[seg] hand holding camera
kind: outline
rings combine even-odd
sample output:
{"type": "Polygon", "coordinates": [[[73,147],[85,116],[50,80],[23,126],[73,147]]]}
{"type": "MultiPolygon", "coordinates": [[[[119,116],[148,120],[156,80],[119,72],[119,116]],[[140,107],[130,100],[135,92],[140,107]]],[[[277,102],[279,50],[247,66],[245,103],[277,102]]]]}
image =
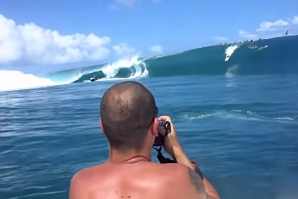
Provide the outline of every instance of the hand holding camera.
{"type": "Polygon", "coordinates": [[[160,116],[158,119],[158,125],[159,123],[158,130],[159,136],[157,137],[156,138],[153,146],[164,146],[166,152],[174,158],[175,158],[174,150],[172,149],[179,147],[181,147],[180,146],[175,129],[171,119],[169,116],[160,116]]]}
{"type": "Polygon", "coordinates": [[[197,165],[196,162],[190,160],[183,150],[178,140],[176,132],[174,126],[170,117],[168,116],[162,116],[158,118],[158,137],[156,137],[155,141],[153,146],[160,146],[159,150],[155,148],[158,152],[157,158],[159,159],[160,163],[164,164],[171,163],[177,163],[182,164],[188,167],[196,172],[200,177],[203,183],[206,188],[206,192],[209,196],[213,196],[213,198],[219,198],[219,196],[217,192],[211,184],[204,176],[197,165]],[[166,152],[173,157],[174,161],[168,158],[166,158],[162,155],[161,150],[162,146],[163,146],[166,152]]]}
{"type": "Polygon", "coordinates": [[[164,144],[164,139],[171,131],[171,123],[168,121],[158,120],[158,137],[155,138],[154,145],[152,146],[163,146],[164,144]]]}

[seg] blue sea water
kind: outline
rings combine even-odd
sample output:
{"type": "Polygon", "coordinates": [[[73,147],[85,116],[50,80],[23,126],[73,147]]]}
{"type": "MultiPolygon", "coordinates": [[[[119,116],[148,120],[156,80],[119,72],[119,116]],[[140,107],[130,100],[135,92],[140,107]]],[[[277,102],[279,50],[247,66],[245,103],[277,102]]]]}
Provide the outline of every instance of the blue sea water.
{"type": "MultiPolygon", "coordinates": [[[[237,48],[229,59],[234,57],[234,63],[224,62],[225,66],[220,68],[215,61],[203,70],[195,69],[195,55],[181,54],[169,55],[178,60],[171,62],[185,71],[180,76],[177,69],[167,70],[174,75],[157,75],[159,70],[153,70],[149,60],[138,65],[148,66],[147,76],[131,79],[141,82],[151,90],[155,97],[161,114],[170,115],[173,119],[180,140],[184,149],[191,159],[196,161],[205,175],[218,191],[222,199],[298,199],[298,96],[297,59],[294,54],[286,56],[282,65],[282,58],[274,58],[271,71],[267,55],[266,59],[246,64],[236,60],[246,56],[241,54],[236,56],[237,48]],[[177,61],[183,58],[188,64],[183,66],[177,61]],[[216,72],[206,72],[212,65],[216,72]],[[255,64],[264,69],[253,70],[255,64]],[[190,64],[195,72],[191,73],[190,64]]],[[[33,199],[62,199],[68,197],[69,182],[74,173],[83,168],[101,163],[108,157],[107,142],[99,127],[99,104],[104,91],[113,84],[128,79],[124,77],[105,78],[106,81],[91,82],[75,81],[79,83],[58,85],[31,89],[23,89],[0,92],[0,199],[28,198],[33,199]]],[[[162,67],[169,57],[161,57],[160,69],[164,74],[162,67]]],[[[247,63],[260,54],[246,55],[247,63]]],[[[262,51],[269,50],[271,45],[284,44],[280,41],[275,41],[262,51]]],[[[67,72],[63,71],[53,74],[62,78],[67,72]]],[[[228,47],[216,46],[219,51],[228,47]]],[[[151,62],[157,62],[156,58],[151,58],[151,62]]],[[[156,154],[153,150],[154,162],[156,154]]],[[[84,74],[80,74],[81,81],[84,74]]],[[[39,81],[50,82],[44,79],[39,81]]],[[[83,69],[72,69],[76,71],[83,69]]]]}

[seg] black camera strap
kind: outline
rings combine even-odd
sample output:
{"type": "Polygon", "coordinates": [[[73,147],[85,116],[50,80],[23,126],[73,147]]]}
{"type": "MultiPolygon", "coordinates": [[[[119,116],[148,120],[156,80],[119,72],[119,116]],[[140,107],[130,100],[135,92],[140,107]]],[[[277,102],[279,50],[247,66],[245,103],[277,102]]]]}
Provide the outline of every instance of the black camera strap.
{"type": "Polygon", "coordinates": [[[178,163],[174,160],[170,160],[172,159],[166,158],[164,157],[161,151],[162,150],[162,146],[161,145],[159,149],[158,149],[154,147],[153,147],[158,153],[157,157],[161,164],[174,163],[178,163]]]}

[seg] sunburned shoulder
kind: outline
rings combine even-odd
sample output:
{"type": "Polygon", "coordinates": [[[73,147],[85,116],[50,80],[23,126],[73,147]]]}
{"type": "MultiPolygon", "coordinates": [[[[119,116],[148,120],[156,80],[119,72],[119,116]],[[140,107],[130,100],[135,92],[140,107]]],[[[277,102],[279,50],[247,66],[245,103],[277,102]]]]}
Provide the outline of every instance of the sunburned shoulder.
{"type": "Polygon", "coordinates": [[[188,171],[188,167],[182,164],[176,163],[171,163],[167,164],[159,164],[162,166],[166,169],[169,170],[174,170],[182,172],[184,172],[182,171],[186,172],[188,171]]]}
{"type": "Polygon", "coordinates": [[[178,164],[166,164],[160,166],[164,168],[162,170],[163,175],[161,176],[169,176],[164,178],[164,180],[160,183],[165,187],[169,187],[169,191],[175,190],[175,193],[172,198],[205,198],[206,196],[205,190],[202,179],[199,176],[195,171],[188,167],[184,165],[178,164]]]}
{"type": "Polygon", "coordinates": [[[161,164],[160,166],[163,174],[168,176],[170,178],[167,178],[177,184],[182,183],[189,182],[189,174],[190,170],[187,166],[180,164],[176,163],[172,163],[170,164],[161,164]],[[176,181],[177,180],[179,181],[176,181]]]}
{"type": "Polygon", "coordinates": [[[70,192],[72,196],[71,199],[73,198],[77,199],[78,198],[74,196],[81,196],[81,198],[85,198],[80,194],[85,194],[89,191],[91,186],[93,183],[94,179],[94,175],[97,169],[95,168],[97,167],[88,167],[90,168],[85,168],[79,171],[72,176],[70,183],[70,192]]]}
{"type": "Polygon", "coordinates": [[[93,176],[96,169],[96,167],[88,167],[90,168],[85,168],[81,170],[74,174],[74,175],[71,180],[71,181],[80,182],[85,182],[89,180],[91,176],[92,177],[93,176]]]}

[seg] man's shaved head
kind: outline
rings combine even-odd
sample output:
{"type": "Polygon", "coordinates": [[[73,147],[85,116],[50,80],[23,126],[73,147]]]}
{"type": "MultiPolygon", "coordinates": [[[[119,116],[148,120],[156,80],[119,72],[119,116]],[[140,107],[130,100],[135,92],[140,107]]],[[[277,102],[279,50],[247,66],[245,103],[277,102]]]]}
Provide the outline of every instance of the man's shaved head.
{"type": "Polygon", "coordinates": [[[131,81],[128,81],[116,84],[107,90],[103,96],[100,107],[100,113],[105,135],[106,135],[111,147],[124,152],[133,149],[139,151],[143,145],[149,129],[156,115],[156,105],[154,97],[150,91],[140,83],[131,81]]]}

